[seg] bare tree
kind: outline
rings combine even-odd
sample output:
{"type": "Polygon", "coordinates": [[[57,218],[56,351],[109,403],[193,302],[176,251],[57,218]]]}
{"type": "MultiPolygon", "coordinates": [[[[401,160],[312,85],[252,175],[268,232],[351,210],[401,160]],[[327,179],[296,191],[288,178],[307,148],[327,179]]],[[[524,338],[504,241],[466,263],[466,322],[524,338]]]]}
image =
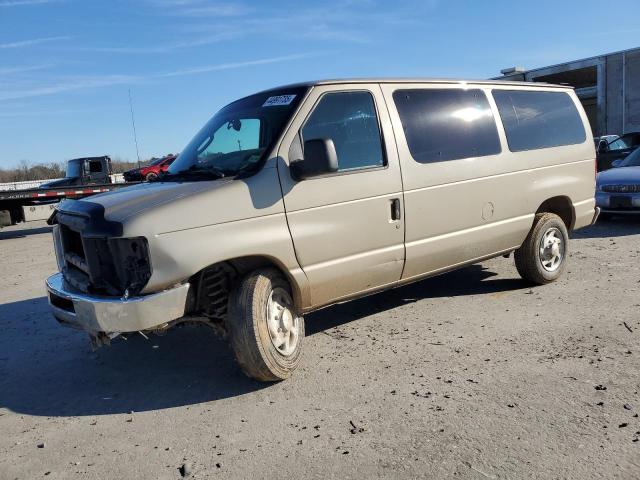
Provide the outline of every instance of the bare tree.
{"type": "MultiPolygon", "coordinates": [[[[66,162],[54,162],[35,164],[31,164],[26,160],[21,160],[16,167],[8,169],[0,169],[0,183],[4,183],[25,181],[47,180],[65,177],[66,166],[66,162]]],[[[113,173],[122,173],[130,169],[137,168],[138,163],[121,159],[117,157],[113,157],[111,162],[113,173]]],[[[154,159],[152,158],[142,162],[143,165],[154,159]]]]}
{"type": "Polygon", "coordinates": [[[40,164],[30,165],[28,161],[24,160],[21,160],[16,168],[8,169],[0,169],[0,183],[39,180],[45,180],[64,177],[65,173],[64,164],[53,162],[45,164],[40,164]]]}

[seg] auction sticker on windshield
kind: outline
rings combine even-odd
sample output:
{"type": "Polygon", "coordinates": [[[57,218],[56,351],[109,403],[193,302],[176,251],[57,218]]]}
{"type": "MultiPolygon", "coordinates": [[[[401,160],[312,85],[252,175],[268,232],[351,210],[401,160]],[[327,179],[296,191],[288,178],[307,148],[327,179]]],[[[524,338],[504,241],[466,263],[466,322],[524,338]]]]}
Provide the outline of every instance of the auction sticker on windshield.
{"type": "Polygon", "coordinates": [[[264,102],[263,107],[289,105],[293,100],[297,96],[294,94],[292,95],[285,95],[271,96],[264,102]]]}

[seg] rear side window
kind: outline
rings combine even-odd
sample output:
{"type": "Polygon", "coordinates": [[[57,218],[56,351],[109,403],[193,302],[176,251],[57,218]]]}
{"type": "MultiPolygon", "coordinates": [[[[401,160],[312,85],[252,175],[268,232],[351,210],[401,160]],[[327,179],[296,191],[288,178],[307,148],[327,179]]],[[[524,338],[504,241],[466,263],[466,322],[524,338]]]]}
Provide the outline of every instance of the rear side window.
{"type": "Polygon", "coordinates": [[[414,90],[396,90],[393,96],[403,127],[408,146],[412,156],[417,162],[426,163],[492,155],[502,152],[496,125],[488,100],[484,92],[478,89],[416,89],[414,90]]]}
{"type": "Polygon", "coordinates": [[[505,130],[510,151],[514,152],[568,145],[579,144],[585,141],[586,135],[582,121],[574,103],[570,96],[564,92],[559,92],[512,90],[493,90],[492,94],[496,102],[505,130]]]}
{"type": "Polygon", "coordinates": [[[384,166],[384,159],[380,131],[373,97],[369,92],[358,91],[352,92],[327,93],[322,97],[302,129],[303,141],[326,138],[333,140],[336,150],[340,171],[384,166]]]}

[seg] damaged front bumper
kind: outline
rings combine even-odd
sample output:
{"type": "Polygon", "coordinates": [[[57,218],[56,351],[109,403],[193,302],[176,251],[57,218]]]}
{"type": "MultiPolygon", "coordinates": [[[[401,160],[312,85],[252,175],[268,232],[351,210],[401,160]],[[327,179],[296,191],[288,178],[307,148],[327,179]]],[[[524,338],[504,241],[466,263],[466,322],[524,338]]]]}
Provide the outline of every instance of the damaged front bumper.
{"type": "Polygon", "coordinates": [[[46,282],[50,307],[52,308],[54,317],[61,323],[70,327],[87,331],[91,335],[95,337],[104,335],[111,336],[123,333],[158,329],[162,328],[170,322],[184,316],[189,287],[188,283],[156,293],[147,295],[127,298],[118,298],[85,294],[68,285],[61,273],[56,273],[48,278],[46,282]]]}

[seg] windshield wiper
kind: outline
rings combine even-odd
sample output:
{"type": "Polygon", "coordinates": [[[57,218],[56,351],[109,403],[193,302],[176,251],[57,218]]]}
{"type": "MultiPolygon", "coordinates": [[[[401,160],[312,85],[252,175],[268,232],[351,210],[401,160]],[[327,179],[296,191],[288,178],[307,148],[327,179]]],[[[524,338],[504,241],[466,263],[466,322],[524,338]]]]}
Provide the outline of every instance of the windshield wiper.
{"type": "Polygon", "coordinates": [[[208,166],[204,167],[193,165],[186,170],[180,173],[194,174],[198,175],[215,176],[218,178],[222,178],[226,176],[225,172],[218,168],[214,166],[208,166]]]}
{"type": "Polygon", "coordinates": [[[204,167],[193,165],[185,170],[172,174],[168,173],[159,178],[160,181],[171,181],[180,178],[213,178],[217,179],[226,177],[225,172],[213,166],[204,167]]]}

